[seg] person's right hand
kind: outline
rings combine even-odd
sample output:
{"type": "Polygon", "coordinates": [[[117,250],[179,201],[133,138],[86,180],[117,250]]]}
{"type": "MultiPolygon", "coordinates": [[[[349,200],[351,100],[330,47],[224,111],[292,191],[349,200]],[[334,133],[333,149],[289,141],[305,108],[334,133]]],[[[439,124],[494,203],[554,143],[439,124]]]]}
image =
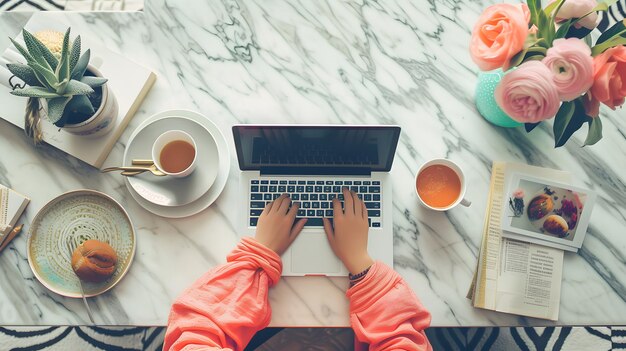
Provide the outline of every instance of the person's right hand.
{"type": "Polygon", "coordinates": [[[334,225],[326,218],[323,219],[324,229],[327,235],[330,245],[337,256],[344,264],[351,274],[358,274],[371,266],[374,262],[369,255],[367,250],[368,234],[368,217],[367,210],[363,201],[359,199],[356,193],[348,191],[347,188],[343,188],[344,202],[344,211],[338,198],[333,199],[334,225]]]}

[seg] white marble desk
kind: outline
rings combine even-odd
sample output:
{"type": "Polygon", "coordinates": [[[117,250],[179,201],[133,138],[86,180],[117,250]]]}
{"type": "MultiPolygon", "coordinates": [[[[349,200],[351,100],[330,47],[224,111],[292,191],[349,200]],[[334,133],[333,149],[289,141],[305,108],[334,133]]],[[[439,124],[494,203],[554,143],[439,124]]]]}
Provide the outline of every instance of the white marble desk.
{"type": "MultiPolygon", "coordinates": [[[[474,309],[465,297],[475,267],[486,202],[492,160],[514,161],[568,170],[600,195],[583,249],[577,254],[566,253],[559,324],[625,324],[626,320],[626,112],[603,110],[604,139],[597,146],[581,148],[582,136],[577,134],[565,148],[552,149],[551,127],[545,126],[528,135],[524,131],[495,128],[477,114],[472,99],[478,69],[470,60],[467,49],[471,27],[482,9],[491,1],[389,1],[375,2],[154,0],[146,2],[146,13],[48,14],[75,27],[83,35],[99,38],[105,45],[153,69],[158,75],[157,83],[104,165],[120,165],[125,144],[134,128],[152,114],[170,108],[195,109],[212,118],[232,143],[230,128],[234,123],[308,123],[399,124],[403,129],[393,169],[394,193],[394,265],[433,314],[433,326],[546,325],[550,322],[474,309]],[[436,214],[419,207],[413,189],[414,174],[421,163],[433,157],[448,157],[464,167],[470,185],[467,194],[473,206],[436,214]]],[[[42,204],[65,191],[80,188],[98,189],[111,195],[125,206],[135,222],[138,238],[136,258],[128,276],[111,292],[90,300],[98,323],[124,325],[165,325],[172,300],[203,272],[221,263],[237,241],[235,204],[238,187],[238,170],[233,151],[230,180],[218,201],[203,213],[183,220],[166,220],[150,214],[135,203],[118,175],[104,174],[48,147],[33,148],[21,131],[0,120],[0,182],[33,197],[23,221],[28,225],[42,204]]],[[[86,324],[87,316],[80,300],[64,298],[48,291],[34,277],[26,261],[26,235],[19,236],[0,257],[0,324],[86,324]]],[[[345,278],[285,278],[271,291],[272,326],[349,326],[345,278]]],[[[0,50],[8,45],[7,35],[15,35],[28,15],[7,13],[0,14],[0,50]]]]}

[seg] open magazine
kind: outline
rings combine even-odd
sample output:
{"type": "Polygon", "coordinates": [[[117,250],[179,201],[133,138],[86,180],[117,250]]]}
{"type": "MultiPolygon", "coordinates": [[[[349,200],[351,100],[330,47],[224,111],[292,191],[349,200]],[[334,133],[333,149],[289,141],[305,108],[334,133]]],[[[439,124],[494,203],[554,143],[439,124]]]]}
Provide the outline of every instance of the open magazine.
{"type": "Polygon", "coordinates": [[[502,312],[553,320],[558,320],[564,251],[554,248],[529,242],[520,241],[503,237],[502,224],[508,205],[505,201],[505,186],[513,174],[520,173],[528,174],[541,179],[549,179],[555,182],[568,183],[571,177],[567,172],[513,163],[493,162],[489,196],[482,239],[477,266],[473,281],[467,296],[475,307],[502,312]]]}

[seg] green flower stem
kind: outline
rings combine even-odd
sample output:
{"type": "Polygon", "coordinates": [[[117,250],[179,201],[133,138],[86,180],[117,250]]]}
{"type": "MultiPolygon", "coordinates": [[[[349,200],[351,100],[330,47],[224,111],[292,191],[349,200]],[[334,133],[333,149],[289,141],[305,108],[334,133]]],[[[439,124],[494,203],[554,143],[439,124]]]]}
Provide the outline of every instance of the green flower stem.
{"type": "Polygon", "coordinates": [[[602,53],[608,49],[617,46],[622,45],[626,45],[626,37],[621,37],[620,35],[626,34],[626,30],[625,30],[608,40],[602,43],[597,45],[592,48],[592,56],[596,56],[602,53]]]}

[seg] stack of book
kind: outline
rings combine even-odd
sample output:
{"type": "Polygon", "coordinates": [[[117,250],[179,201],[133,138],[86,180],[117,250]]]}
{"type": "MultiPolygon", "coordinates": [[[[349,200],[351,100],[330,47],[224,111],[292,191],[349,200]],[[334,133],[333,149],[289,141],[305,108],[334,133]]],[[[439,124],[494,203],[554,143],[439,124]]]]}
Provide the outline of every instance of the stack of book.
{"type": "Polygon", "coordinates": [[[571,180],[571,175],[567,172],[525,165],[500,162],[494,162],[483,232],[476,270],[467,296],[475,307],[502,312],[552,320],[558,320],[564,251],[576,251],[582,243],[595,197],[592,192],[567,185],[571,180]]]}
{"type": "Polygon", "coordinates": [[[30,201],[28,198],[0,184],[0,251],[2,251],[19,232],[19,230],[14,230],[18,220],[30,201]]]}

